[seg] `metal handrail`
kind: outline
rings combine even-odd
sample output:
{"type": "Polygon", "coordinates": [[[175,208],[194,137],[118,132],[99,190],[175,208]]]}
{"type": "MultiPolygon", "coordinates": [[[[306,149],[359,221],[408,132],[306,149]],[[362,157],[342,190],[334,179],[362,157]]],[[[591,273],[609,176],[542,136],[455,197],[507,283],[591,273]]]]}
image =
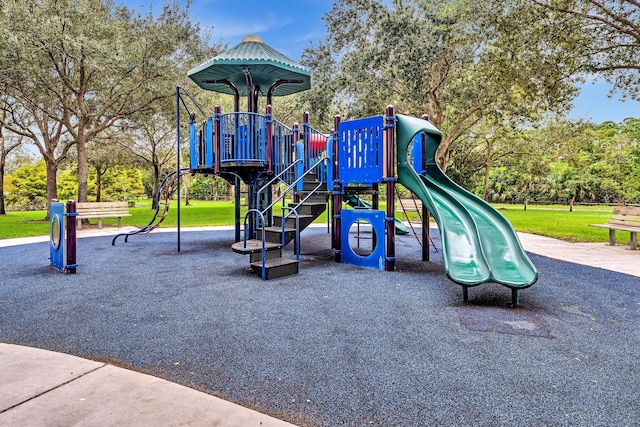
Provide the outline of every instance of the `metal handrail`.
{"type": "MultiPolygon", "coordinates": [[[[262,243],[261,254],[262,265],[261,270],[261,276],[262,280],[266,280],[266,253],[265,226],[264,215],[260,210],[256,209],[251,209],[245,214],[244,223],[244,230],[247,230],[247,219],[250,213],[256,213],[260,215],[262,224],[262,232],[261,239],[262,243]]],[[[246,249],[247,241],[247,236],[245,232],[244,237],[243,249],[246,249]]]]}
{"type": "MultiPolygon", "coordinates": [[[[262,249],[261,251],[262,265],[262,280],[266,280],[266,256],[265,223],[264,214],[274,207],[274,205],[285,198],[286,194],[291,190],[296,187],[298,182],[304,179],[305,176],[312,172],[314,167],[318,165],[329,158],[324,156],[310,168],[299,177],[285,189],[280,197],[278,198],[267,207],[261,211],[258,209],[251,209],[245,214],[244,223],[244,230],[247,231],[247,220],[251,214],[260,214],[262,234],[261,232],[262,249]]],[[[296,248],[295,250],[298,261],[299,259],[299,237],[300,233],[299,226],[299,215],[297,211],[298,207],[320,188],[324,181],[320,180],[319,185],[310,192],[303,200],[294,207],[288,207],[282,206],[283,214],[285,209],[292,210],[296,218],[296,225],[295,229],[296,235],[296,248]]],[[[284,239],[285,221],[292,214],[290,213],[283,217],[282,226],[282,235],[284,239]]],[[[246,249],[247,235],[245,231],[243,247],[246,249]]],[[[284,247],[284,240],[281,240],[282,244],[284,247]]]]}
{"type": "Polygon", "coordinates": [[[283,220],[281,225],[282,229],[282,237],[281,242],[284,247],[285,235],[285,219],[289,217],[284,215],[284,210],[291,210],[295,215],[296,222],[295,227],[295,242],[294,253],[296,256],[296,260],[299,260],[300,256],[300,234],[299,219],[299,215],[295,208],[291,207],[282,206],[283,220]]]}
{"type": "MultiPolygon", "coordinates": [[[[312,190],[307,195],[304,199],[298,202],[294,209],[297,214],[297,208],[306,202],[324,183],[324,181],[321,177],[317,186],[312,190]]],[[[329,158],[325,155],[312,166],[299,178],[295,181],[292,185],[296,183],[305,176],[313,171],[315,167],[329,158]]],[[[282,219],[283,221],[290,216],[288,215],[282,219]]]]}
{"type": "MultiPolygon", "coordinates": [[[[262,192],[266,190],[271,185],[279,179],[290,169],[294,167],[297,163],[299,163],[303,162],[303,159],[297,159],[286,168],[280,172],[280,173],[273,177],[270,181],[265,184],[257,191],[256,195],[256,199],[260,201],[260,196],[262,192]]],[[[286,181],[282,180],[281,181],[286,183],[286,181]]]]}
{"type": "MultiPolygon", "coordinates": [[[[284,199],[287,193],[291,190],[296,187],[299,182],[304,179],[304,177],[313,172],[313,168],[328,158],[326,156],[322,158],[306,171],[294,181],[285,189],[280,197],[279,197],[261,212],[265,212],[269,210],[279,202],[279,201],[284,199]]],[[[312,192],[316,191],[318,187],[316,187],[312,192]]],[[[320,181],[320,184],[324,183],[324,181],[320,181]]],[[[311,195],[310,193],[305,200],[311,195]]]]}

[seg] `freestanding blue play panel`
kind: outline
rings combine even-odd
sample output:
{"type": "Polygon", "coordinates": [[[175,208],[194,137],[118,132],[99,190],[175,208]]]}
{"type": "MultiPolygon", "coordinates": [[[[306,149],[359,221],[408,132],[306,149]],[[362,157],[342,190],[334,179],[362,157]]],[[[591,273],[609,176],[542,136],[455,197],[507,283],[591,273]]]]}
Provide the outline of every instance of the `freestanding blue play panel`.
{"type": "Polygon", "coordinates": [[[50,238],[49,242],[50,254],[50,265],[59,271],[71,274],[76,274],[76,210],[74,201],[68,201],[66,205],[54,199],[51,201],[49,213],[50,221],[50,238]]]}

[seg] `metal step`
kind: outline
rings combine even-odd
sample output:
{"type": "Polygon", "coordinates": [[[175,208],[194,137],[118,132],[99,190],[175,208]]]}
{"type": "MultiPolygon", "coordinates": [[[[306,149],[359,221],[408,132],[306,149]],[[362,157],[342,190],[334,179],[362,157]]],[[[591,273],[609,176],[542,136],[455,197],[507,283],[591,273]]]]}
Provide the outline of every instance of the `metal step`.
{"type": "MultiPolygon", "coordinates": [[[[314,219],[321,215],[325,211],[327,206],[326,202],[316,203],[305,202],[297,208],[299,215],[310,215],[314,216],[314,219]]],[[[289,207],[295,207],[298,205],[295,203],[289,203],[289,207]]]]}
{"type": "MultiPolygon", "coordinates": [[[[303,182],[303,191],[312,191],[316,189],[320,183],[319,181],[315,180],[310,180],[304,179],[303,182]]],[[[327,187],[326,183],[323,182],[320,186],[320,188],[316,191],[327,191],[327,187]]]]}
{"type": "MultiPolygon", "coordinates": [[[[304,203],[313,203],[318,204],[327,202],[331,192],[327,191],[317,191],[311,195],[304,203]]],[[[304,200],[311,191],[299,191],[295,194],[297,194],[298,200],[304,200]]]]}
{"type": "MultiPolygon", "coordinates": [[[[316,217],[312,215],[305,215],[299,214],[298,216],[300,231],[304,230],[306,227],[314,221],[316,217]]],[[[286,219],[285,226],[287,228],[295,228],[296,222],[296,217],[292,214],[286,219]]],[[[282,216],[273,216],[274,226],[278,227],[282,227],[282,216]]]]}
{"type": "MultiPolygon", "coordinates": [[[[299,261],[295,260],[280,258],[272,259],[265,262],[266,277],[263,278],[267,280],[298,274],[299,270],[299,261]]],[[[260,261],[251,263],[251,267],[252,271],[259,275],[262,275],[262,261],[260,261]]]]}
{"type": "MultiPolygon", "coordinates": [[[[242,254],[261,254],[262,248],[262,241],[260,240],[251,239],[246,241],[246,247],[244,241],[234,243],[231,247],[234,252],[242,254]]],[[[276,252],[280,257],[281,251],[281,245],[277,242],[273,242],[265,241],[265,250],[268,252],[276,252]]]]}
{"type": "MultiPolygon", "coordinates": [[[[282,241],[282,227],[265,227],[265,241],[280,244],[282,241]]],[[[285,245],[291,241],[295,238],[295,228],[285,228],[285,245]]],[[[257,236],[260,240],[262,236],[262,229],[259,228],[257,231],[257,236]]]]}

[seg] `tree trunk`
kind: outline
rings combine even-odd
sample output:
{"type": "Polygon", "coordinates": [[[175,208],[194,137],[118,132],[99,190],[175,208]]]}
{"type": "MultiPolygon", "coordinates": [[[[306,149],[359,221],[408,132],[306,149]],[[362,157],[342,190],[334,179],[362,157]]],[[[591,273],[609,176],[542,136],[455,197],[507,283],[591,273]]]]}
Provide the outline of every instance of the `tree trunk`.
{"type": "Polygon", "coordinates": [[[180,183],[181,182],[183,186],[185,197],[185,206],[190,206],[190,201],[188,187],[188,183],[186,179],[180,179],[182,178],[186,178],[186,176],[184,177],[180,177],[179,175],[178,179],[180,183]]]}
{"type": "Polygon", "coordinates": [[[573,212],[574,200],[575,202],[576,197],[577,196],[573,195],[570,200],[569,203],[569,211],[572,212],[573,212]]]}
{"type": "Polygon", "coordinates": [[[55,161],[45,156],[44,160],[47,170],[47,214],[44,219],[49,219],[49,209],[51,206],[51,199],[58,199],[58,180],[57,176],[58,172],[58,162],[55,161]]]}
{"type": "Polygon", "coordinates": [[[101,181],[102,173],[99,167],[95,167],[96,177],[96,202],[100,202],[101,200],[101,181]]]}
{"type": "Polygon", "coordinates": [[[88,162],[87,158],[86,145],[84,140],[79,136],[76,142],[76,146],[78,159],[77,158],[78,172],[78,202],[88,202],[88,162]]]}
{"type": "Polygon", "coordinates": [[[489,180],[490,171],[492,166],[492,142],[490,139],[486,139],[487,147],[486,154],[485,167],[484,182],[484,186],[483,199],[488,202],[489,180]]]}
{"type": "Polygon", "coordinates": [[[4,161],[0,162],[0,216],[5,216],[6,214],[5,206],[4,187],[4,178],[5,172],[4,161]]]}
{"type": "Polygon", "coordinates": [[[152,201],[152,209],[157,209],[158,205],[157,204],[157,200],[160,189],[159,190],[160,180],[160,169],[158,165],[154,163],[153,168],[153,178],[152,201]]]}
{"type": "Polygon", "coordinates": [[[525,212],[527,210],[528,200],[525,196],[523,206],[525,212]]]}

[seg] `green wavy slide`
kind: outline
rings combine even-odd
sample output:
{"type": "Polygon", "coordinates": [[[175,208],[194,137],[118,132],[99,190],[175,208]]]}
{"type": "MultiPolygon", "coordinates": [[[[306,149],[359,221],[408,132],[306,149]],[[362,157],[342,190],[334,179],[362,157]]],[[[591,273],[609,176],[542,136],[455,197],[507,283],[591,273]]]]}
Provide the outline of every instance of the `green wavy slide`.
{"type": "Polygon", "coordinates": [[[442,137],[442,133],[427,121],[409,116],[398,115],[396,133],[398,182],[407,188],[420,198],[431,213],[438,225],[441,235],[444,266],[447,274],[450,279],[464,286],[472,286],[487,282],[496,282],[513,289],[519,289],[529,287],[537,281],[538,273],[522,247],[515,231],[506,218],[486,202],[463,189],[452,181],[444,174],[435,161],[435,154],[442,137]],[[409,162],[407,154],[414,137],[422,133],[425,137],[426,171],[424,175],[418,174],[409,162]]]}

